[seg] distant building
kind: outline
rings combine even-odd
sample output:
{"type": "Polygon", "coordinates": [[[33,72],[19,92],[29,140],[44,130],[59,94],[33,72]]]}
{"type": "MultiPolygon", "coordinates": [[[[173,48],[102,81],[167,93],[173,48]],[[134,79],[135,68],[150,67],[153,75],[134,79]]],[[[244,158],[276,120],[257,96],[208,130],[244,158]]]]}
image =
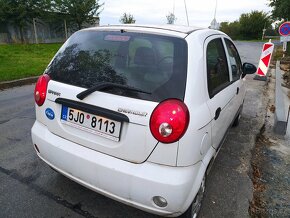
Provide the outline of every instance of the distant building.
{"type": "Polygon", "coordinates": [[[210,29],[212,29],[219,30],[220,26],[220,25],[215,18],[214,18],[211,23],[210,25],[210,29]]]}

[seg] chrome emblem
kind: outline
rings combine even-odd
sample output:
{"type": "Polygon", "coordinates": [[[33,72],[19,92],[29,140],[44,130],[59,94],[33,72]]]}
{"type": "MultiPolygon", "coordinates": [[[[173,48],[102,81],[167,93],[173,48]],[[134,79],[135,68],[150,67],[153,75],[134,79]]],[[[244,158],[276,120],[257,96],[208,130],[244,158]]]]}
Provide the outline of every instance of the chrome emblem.
{"type": "Polygon", "coordinates": [[[131,110],[130,109],[118,108],[118,112],[122,113],[135,115],[143,117],[146,117],[148,113],[147,112],[143,112],[131,110]]]}
{"type": "Polygon", "coordinates": [[[49,89],[48,92],[50,94],[58,96],[61,96],[61,93],[54,91],[49,89]]]}

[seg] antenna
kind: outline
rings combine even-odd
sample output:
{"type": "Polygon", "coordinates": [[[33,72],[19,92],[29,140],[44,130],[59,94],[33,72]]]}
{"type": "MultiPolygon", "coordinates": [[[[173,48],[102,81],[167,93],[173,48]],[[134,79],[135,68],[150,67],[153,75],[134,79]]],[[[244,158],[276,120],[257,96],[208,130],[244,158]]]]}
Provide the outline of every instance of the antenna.
{"type": "Polygon", "coordinates": [[[175,15],[175,0],[173,0],[173,15],[175,15]]]}
{"type": "Polygon", "coordinates": [[[216,19],[216,15],[217,7],[217,0],[216,1],[216,2],[214,14],[214,19],[216,19]]]}
{"type": "Polygon", "coordinates": [[[188,13],[187,11],[186,0],[184,0],[185,9],[187,21],[187,25],[189,26],[188,13]]]}

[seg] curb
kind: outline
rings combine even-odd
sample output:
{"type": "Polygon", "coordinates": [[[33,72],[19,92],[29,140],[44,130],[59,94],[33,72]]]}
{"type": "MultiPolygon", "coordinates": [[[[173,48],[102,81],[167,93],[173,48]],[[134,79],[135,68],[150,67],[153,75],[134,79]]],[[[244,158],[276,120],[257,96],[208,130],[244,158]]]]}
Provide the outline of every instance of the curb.
{"type": "Polygon", "coordinates": [[[20,86],[32,84],[36,82],[39,77],[40,76],[36,76],[34,77],[30,77],[22,79],[14,80],[10,81],[0,82],[0,90],[2,90],[15,87],[20,86]]]}
{"type": "Polygon", "coordinates": [[[275,76],[276,80],[275,89],[275,107],[276,105],[274,124],[274,132],[277,134],[281,135],[285,135],[286,134],[287,126],[287,121],[288,117],[287,114],[285,110],[285,105],[282,88],[281,83],[282,85],[282,71],[280,68],[280,61],[277,61],[276,68],[275,76]]]}

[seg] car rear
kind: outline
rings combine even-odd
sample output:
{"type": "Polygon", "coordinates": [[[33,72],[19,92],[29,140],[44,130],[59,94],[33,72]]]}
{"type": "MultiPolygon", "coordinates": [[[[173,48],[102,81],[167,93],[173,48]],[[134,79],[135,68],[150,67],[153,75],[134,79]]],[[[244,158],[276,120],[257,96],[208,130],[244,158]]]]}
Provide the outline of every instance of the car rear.
{"type": "Polygon", "coordinates": [[[180,168],[176,167],[178,147],[178,141],[185,132],[189,123],[189,112],[184,102],[187,72],[187,44],[183,37],[187,34],[176,33],[168,31],[159,32],[155,29],[121,27],[90,29],[79,31],[72,35],[60,49],[38,81],[35,88],[36,114],[36,121],[32,129],[32,137],[38,156],[55,169],[68,177],[85,186],[117,200],[140,208],[144,210],[162,215],[171,215],[178,214],[188,200],[188,194],[183,191],[190,190],[198,173],[199,165],[180,168]],[[164,153],[166,145],[169,149],[164,153]],[[160,149],[163,153],[160,157],[160,149]]]}

